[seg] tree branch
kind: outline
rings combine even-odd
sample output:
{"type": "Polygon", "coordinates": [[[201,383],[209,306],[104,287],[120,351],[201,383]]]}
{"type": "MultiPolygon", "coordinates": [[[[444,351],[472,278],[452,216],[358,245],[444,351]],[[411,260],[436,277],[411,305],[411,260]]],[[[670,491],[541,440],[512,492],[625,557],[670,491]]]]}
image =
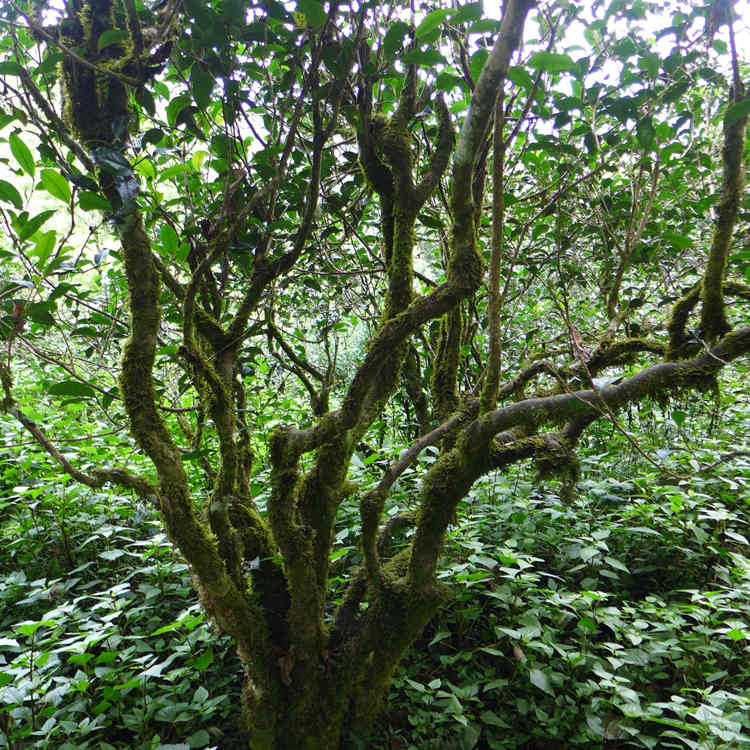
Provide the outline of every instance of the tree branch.
{"type": "MultiPolygon", "coordinates": [[[[706,341],[712,343],[731,328],[726,316],[722,288],[733,232],[742,198],[744,183],[744,152],[745,130],[748,119],[747,114],[743,114],[731,122],[725,117],[724,124],[724,143],[722,151],[723,172],[720,203],[717,208],[717,216],[712,243],[703,279],[702,292],[701,327],[706,341]]],[[[740,79],[736,78],[729,100],[730,108],[744,100],[744,87],[740,79]]]]}
{"type": "Polygon", "coordinates": [[[108,483],[114,484],[134,491],[142,498],[155,504],[158,497],[158,489],[145,478],[131,473],[122,467],[102,468],[94,469],[92,473],[88,474],[77,469],[59,450],[39,426],[19,408],[12,394],[12,380],[10,371],[7,365],[0,361],[0,378],[5,396],[0,405],[3,411],[11,415],[32,435],[35,440],[73,479],[91,488],[99,488],[108,483]]]}

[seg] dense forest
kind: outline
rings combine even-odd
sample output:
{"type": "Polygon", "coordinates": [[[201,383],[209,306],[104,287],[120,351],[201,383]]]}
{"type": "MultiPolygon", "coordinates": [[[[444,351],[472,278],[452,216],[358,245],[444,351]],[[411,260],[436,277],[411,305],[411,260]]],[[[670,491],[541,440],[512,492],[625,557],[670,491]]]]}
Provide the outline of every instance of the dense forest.
{"type": "Polygon", "coordinates": [[[365,748],[691,748],[713,750],[750,745],[750,472],[748,356],[750,349],[750,198],[745,191],[750,74],[747,0],[637,0],[378,3],[359,0],[5,0],[0,15],[0,748],[329,750],[365,748]]]}

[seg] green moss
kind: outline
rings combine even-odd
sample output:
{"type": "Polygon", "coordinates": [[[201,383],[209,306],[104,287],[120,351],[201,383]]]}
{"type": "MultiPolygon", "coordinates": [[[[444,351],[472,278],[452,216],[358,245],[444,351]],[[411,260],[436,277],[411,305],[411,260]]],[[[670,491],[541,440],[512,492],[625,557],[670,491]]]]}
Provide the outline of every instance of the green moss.
{"type": "Polygon", "coordinates": [[[414,165],[414,157],[411,145],[411,137],[405,123],[393,117],[390,121],[381,122],[376,132],[376,147],[382,160],[390,167],[392,173],[398,182],[400,176],[410,175],[414,165]]]}
{"type": "Polygon", "coordinates": [[[547,436],[542,435],[523,439],[536,441],[533,450],[534,459],[540,480],[548,478],[558,478],[562,480],[560,497],[563,502],[568,502],[572,500],[573,491],[580,477],[580,462],[572,448],[564,439],[548,439],[547,436]]]}
{"type": "Polygon", "coordinates": [[[457,378],[460,350],[462,319],[461,308],[457,307],[445,315],[441,321],[437,352],[434,361],[431,387],[435,414],[439,420],[443,420],[456,410],[458,403],[457,378]]]}
{"type": "Polygon", "coordinates": [[[443,452],[424,477],[419,498],[419,511],[416,531],[414,535],[408,578],[409,585],[417,589],[421,586],[429,588],[433,583],[438,557],[446,530],[455,517],[455,510],[458,503],[466,495],[476,479],[485,473],[490,463],[490,445],[482,441],[474,440],[470,429],[458,434],[454,447],[443,452]]]}
{"type": "Polygon", "coordinates": [[[336,510],[349,489],[346,477],[353,449],[353,441],[350,433],[344,433],[318,450],[314,464],[306,475],[300,491],[299,504],[301,522],[308,528],[314,530],[311,540],[313,551],[313,561],[317,584],[322,597],[327,589],[329,560],[336,510]]]}
{"type": "Polygon", "coordinates": [[[374,141],[384,129],[388,120],[381,114],[373,116],[368,126],[369,132],[359,134],[358,139],[360,150],[360,164],[367,181],[375,192],[381,196],[392,196],[393,185],[390,171],[380,158],[374,146],[374,141]]]}
{"type": "Polygon", "coordinates": [[[658,342],[639,337],[633,337],[615,341],[609,341],[604,343],[596,349],[587,365],[590,373],[595,374],[608,367],[618,364],[630,364],[637,360],[638,353],[647,352],[663,355],[664,351],[664,346],[658,342]]]}
{"type": "Polygon", "coordinates": [[[372,639],[362,644],[362,651],[358,656],[360,664],[359,676],[353,691],[350,719],[354,730],[364,732],[369,728],[379,713],[384,698],[389,688],[394,670],[406,650],[422,632],[426,624],[439,608],[450,599],[451,591],[447,586],[438,585],[414,588],[408,585],[399,574],[406,570],[408,559],[408,550],[395,558],[386,567],[386,575],[394,584],[380,591],[368,609],[366,632],[372,632],[372,639]]]}
{"type": "Polygon", "coordinates": [[[394,208],[394,230],[393,247],[390,262],[387,269],[388,277],[388,289],[384,306],[384,319],[389,319],[405,309],[412,300],[413,296],[412,288],[413,282],[413,252],[415,241],[415,218],[411,210],[404,207],[405,199],[401,199],[394,208]]]}
{"type": "Polygon", "coordinates": [[[111,45],[100,51],[96,47],[102,32],[118,27],[115,18],[115,4],[108,0],[84,0],[77,11],[73,10],[61,25],[61,40],[67,47],[83,50],[85,58],[99,69],[95,70],[84,66],[66,55],[62,62],[62,87],[64,120],[76,135],[90,148],[110,143],[113,135],[113,122],[129,116],[127,85],[122,80],[104,71],[111,70],[120,73],[127,69],[132,58],[132,46],[111,45]]]}
{"type": "Polygon", "coordinates": [[[687,322],[690,314],[696,306],[700,298],[701,290],[701,284],[697,284],[688,292],[675,302],[667,327],[669,342],[666,350],[665,357],[668,361],[673,361],[686,356],[685,348],[688,341],[686,333],[687,322]]]}
{"type": "MultiPolygon", "coordinates": [[[[731,329],[727,316],[723,296],[723,285],[733,232],[743,194],[745,178],[744,171],[744,154],[745,130],[748,118],[746,114],[736,122],[724,125],[724,142],[722,152],[723,168],[721,198],[718,206],[712,244],[705,270],[701,293],[703,305],[701,311],[701,329],[706,340],[710,345],[731,329]]],[[[743,85],[736,80],[734,95],[729,101],[740,101],[744,96],[743,85]]]]}

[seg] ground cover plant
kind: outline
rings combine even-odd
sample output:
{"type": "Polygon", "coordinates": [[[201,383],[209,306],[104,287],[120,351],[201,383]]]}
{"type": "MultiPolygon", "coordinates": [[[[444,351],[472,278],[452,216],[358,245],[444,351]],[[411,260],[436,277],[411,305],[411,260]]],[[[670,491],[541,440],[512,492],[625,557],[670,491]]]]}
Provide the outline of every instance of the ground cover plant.
{"type": "MultiPolygon", "coordinates": [[[[744,647],[742,505],[730,508],[695,443],[676,449],[649,443],[650,426],[664,408],[680,439],[744,418],[741,370],[750,347],[745,133],[749,109],[740,17],[733,3],[588,3],[506,0],[498,20],[476,2],[456,6],[300,1],[292,7],[274,2],[70,0],[62,5],[13,1],[1,9],[5,177],[0,182],[4,261],[1,379],[6,445],[34,441],[40,472],[59,472],[55,500],[45,502],[58,525],[60,572],[84,588],[98,570],[77,571],[70,524],[79,498],[103,504],[102,493],[127,491],[158,518],[184,559],[208,623],[194,621],[198,638],[229,639],[242,667],[230,692],[249,748],[334,748],[369,737],[392,684],[440,707],[463,728],[462,744],[497,743],[511,712],[530,746],[543,740],[649,742],[645,725],[668,724],[656,742],[741,742],[742,678],[730,656],[744,647]],[[488,658],[511,650],[515,673],[498,662],[495,689],[518,697],[472,710],[479,687],[444,686],[457,668],[425,681],[395,672],[406,650],[443,611],[458,615],[462,584],[496,608],[471,604],[488,658]],[[697,620],[708,651],[669,636],[650,677],[655,699],[635,700],[639,631],[697,620]],[[595,493],[626,498],[629,516],[613,513],[596,529],[595,493]],[[706,701],[682,694],[666,709],[660,692],[679,672],[706,701]],[[609,453],[645,463],[654,473],[618,480],[609,453]],[[560,516],[553,536],[524,534],[546,514],[560,516]],[[589,686],[551,706],[568,673],[589,686]],[[495,504],[487,498],[512,477],[518,495],[495,504]],[[725,607],[738,610],[726,644],[718,634],[725,607]],[[603,467],[594,487],[580,470],[593,454],[603,467]],[[735,677],[738,692],[713,693],[713,683],[735,677]],[[660,596],[694,586],[694,602],[660,596]],[[643,535],[663,541],[645,556],[643,535]],[[545,489],[522,491],[535,475],[545,489]],[[557,577],[577,583],[561,594],[557,577]]],[[[12,716],[38,732],[34,686],[45,668],[33,655],[62,632],[33,617],[20,626],[10,679],[29,670],[12,716]]],[[[127,680],[112,687],[89,719],[125,729],[139,710],[127,680]]],[[[164,741],[158,721],[182,725],[204,697],[197,687],[184,712],[165,707],[146,722],[138,742],[164,741]]],[[[12,501],[14,523],[40,529],[16,507],[50,491],[24,479],[12,501]]],[[[124,563],[131,552],[91,533],[97,562],[124,563]]],[[[113,608],[119,638],[142,637],[148,616],[133,631],[113,608]]],[[[183,649],[180,678],[190,685],[199,667],[183,649]]],[[[103,526],[145,542],[136,521],[103,526]]],[[[87,650],[71,685],[89,689],[87,650]]],[[[211,740],[208,722],[189,727],[193,744],[211,740]]],[[[177,649],[185,624],[161,633],[177,649]]],[[[7,593],[11,601],[29,582],[18,577],[7,593]]],[[[137,588],[124,595],[123,613],[134,607],[137,588]]],[[[435,648],[460,642],[437,633],[435,648]]]]}
{"type": "MultiPolygon", "coordinates": [[[[436,616],[406,654],[378,725],[368,736],[349,737],[345,747],[395,748],[650,747],[734,748],[750,743],[747,653],[750,630],[750,563],[747,515],[750,455],[739,449],[747,405],[744,399],[723,404],[722,429],[694,423],[692,435],[674,423],[685,404],[645,409],[632,417],[650,424],[641,447],[671,451],[671,467],[697,462],[689,482],[675,483],[642,458],[626,440],[606,441],[615,469],[597,453],[606,435],[596,435],[581,449],[582,473],[573,502],[561,503],[556,482],[539,484],[520,471],[481,484],[461,508],[448,540],[439,576],[454,589],[451,604],[436,616]]],[[[78,491],[71,504],[54,491],[59,476],[46,476],[41,455],[24,451],[26,464],[5,463],[2,534],[0,656],[1,748],[234,748],[241,741],[233,708],[241,667],[226,638],[217,640],[190,591],[185,565],[174,556],[153,512],[126,499],[113,509],[110,495],[78,491]],[[17,483],[31,475],[37,484],[28,488],[17,483]]],[[[358,555],[356,504],[345,509],[337,534],[330,586],[340,590],[335,561],[358,555]]],[[[392,499],[389,514],[409,512],[415,501],[407,484],[392,499]]]]}
{"type": "MultiPolygon", "coordinates": [[[[631,455],[628,472],[601,472],[597,453],[583,457],[584,475],[572,503],[561,503],[555,492],[512,476],[478,493],[451,536],[442,575],[457,588],[452,606],[435,618],[399,668],[379,733],[369,740],[375,747],[432,748],[735,748],[750,744],[748,650],[750,631],[747,518],[749,465],[746,450],[739,466],[714,474],[716,449],[731,456],[730,446],[714,436],[711,445],[678,453],[703,460],[711,472],[678,486],[648,465],[631,455]]],[[[668,414],[652,441],[657,446],[670,431],[668,414]]],[[[630,446],[621,443],[623,463],[630,446]]]]}
{"type": "Polygon", "coordinates": [[[87,490],[76,495],[74,510],[63,506],[40,467],[36,467],[36,487],[16,487],[25,497],[10,492],[2,499],[3,529],[2,580],[0,590],[0,748],[52,748],[62,750],[175,747],[237,747],[241,740],[232,705],[240,698],[236,679],[242,670],[227,640],[218,638],[199,609],[184,562],[176,558],[153,515],[127,501],[113,507],[111,496],[93,495],[87,490]]]}

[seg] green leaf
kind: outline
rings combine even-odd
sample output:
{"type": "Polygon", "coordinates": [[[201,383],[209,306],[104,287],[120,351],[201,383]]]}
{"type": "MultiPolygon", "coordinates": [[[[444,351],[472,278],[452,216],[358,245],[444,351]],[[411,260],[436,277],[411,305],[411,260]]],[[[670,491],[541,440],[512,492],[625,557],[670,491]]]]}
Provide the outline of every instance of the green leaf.
{"type": "Polygon", "coordinates": [[[719,670],[706,675],[705,681],[709,683],[722,679],[729,674],[726,670],[719,670]]]}
{"type": "Polygon", "coordinates": [[[472,55],[469,66],[472,77],[476,82],[479,78],[482,70],[489,56],[489,52],[485,49],[480,49],[472,55]]]}
{"type": "Polygon", "coordinates": [[[444,56],[437,50],[431,48],[425,51],[412,50],[407,53],[401,58],[403,63],[410,64],[415,64],[425,66],[432,66],[438,64],[446,64],[447,62],[444,56]]]}
{"type": "Polygon", "coordinates": [[[447,638],[451,637],[451,633],[448,631],[442,631],[437,633],[427,646],[432,646],[441,641],[447,638]]]}
{"type": "Polygon", "coordinates": [[[187,742],[191,748],[200,748],[204,747],[210,743],[210,735],[206,730],[200,729],[189,737],[187,738],[187,742]]]}
{"type": "Polygon", "coordinates": [[[11,152],[18,163],[24,172],[33,177],[35,173],[35,163],[31,151],[26,145],[17,133],[12,133],[9,138],[9,144],[11,152]]]}
{"type": "Polygon", "coordinates": [[[65,203],[69,203],[71,198],[71,193],[70,186],[66,178],[60,173],[52,169],[44,169],[41,173],[40,181],[44,189],[52,195],[65,203]]]}
{"type": "Polygon", "coordinates": [[[144,87],[141,87],[136,91],[135,96],[136,101],[141,108],[148,114],[153,117],[156,111],[156,106],[154,96],[149,90],[144,87]]]}
{"type": "Polygon", "coordinates": [[[182,93],[171,100],[166,107],[168,125],[175,126],[177,118],[183,109],[190,106],[192,101],[191,97],[186,93],[182,93]]]}
{"type": "Polygon", "coordinates": [[[41,627],[52,627],[56,625],[55,620],[41,620],[43,621],[31,622],[26,622],[19,625],[13,632],[25,635],[32,635],[41,627]]]}
{"type": "Polygon", "coordinates": [[[428,34],[441,25],[446,18],[452,15],[454,11],[450,9],[437,9],[430,12],[419,25],[416,30],[416,37],[420,39],[428,34]]]}
{"type": "Polygon", "coordinates": [[[480,714],[479,719],[483,725],[490,725],[505,728],[510,728],[509,724],[497,714],[493,711],[485,710],[480,714]]]}
{"type": "Polygon", "coordinates": [[[56,213],[54,210],[48,210],[38,214],[24,223],[21,228],[18,234],[18,239],[22,242],[26,240],[36,233],[37,230],[52,216],[56,213]]]}
{"type": "Polygon", "coordinates": [[[86,211],[93,210],[111,211],[112,209],[111,205],[107,199],[96,193],[89,191],[82,191],[79,197],[79,204],[81,209],[86,211]]]}
{"type": "Polygon", "coordinates": [[[141,145],[144,149],[146,145],[150,143],[157,146],[164,137],[164,132],[159,128],[150,128],[144,132],[141,138],[141,145]]]}
{"type": "Polygon", "coordinates": [[[483,2],[473,2],[460,6],[453,17],[453,22],[454,24],[477,21],[482,18],[483,10],[483,2]]]}
{"type": "Polygon", "coordinates": [[[20,194],[14,186],[4,180],[0,180],[0,200],[11,204],[20,211],[23,207],[23,202],[20,194]]]}
{"type": "Polygon", "coordinates": [[[120,29],[108,29],[99,36],[97,43],[97,50],[100,51],[106,47],[124,41],[130,37],[127,31],[120,29]]]}
{"type": "Polygon", "coordinates": [[[157,174],[156,169],[153,163],[150,159],[146,158],[137,163],[134,168],[136,172],[147,179],[151,179],[155,178],[157,174]]]}
{"type": "Polygon", "coordinates": [[[50,311],[55,309],[54,305],[47,302],[36,302],[30,304],[27,309],[28,317],[33,321],[42,325],[47,326],[55,325],[56,322],[50,311]]]}
{"type": "Polygon", "coordinates": [[[670,229],[666,229],[663,233],[664,238],[677,248],[681,250],[687,249],[693,246],[693,242],[690,237],[677,233],[670,229]]]}
{"type": "Polygon", "coordinates": [[[113,561],[119,558],[125,554],[124,550],[118,549],[111,550],[106,550],[100,553],[99,557],[108,561],[113,561]]]}
{"type": "Polygon", "coordinates": [[[176,253],[179,246],[179,239],[175,230],[169,224],[163,224],[160,229],[159,236],[162,244],[169,255],[173,257],[176,253]]]}
{"type": "Polygon", "coordinates": [[[655,130],[652,119],[651,117],[646,117],[638,122],[636,129],[636,136],[639,143],[643,149],[649,149],[653,143],[655,138],[655,130]]]}
{"type": "Polygon", "coordinates": [[[73,664],[79,664],[86,665],[89,661],[95,657],[95,655],[90,653],[82,653],[80,654],[75,654],[71,655],[68,659],[68,663],[73,664]]]}
{"type": "Polygon", "coordinates": [[[191,165],[195,171],[199,172],[208,154],[206,151],[196,151],[192,156],[190,160],[191,165]]]}
{"type": "Polygon", "coordinates": [[[552,73],[559,72],[566,72],[579,73],[579,65],[568,55],[542,51],[533,54],[529,60],[528,66],[534,69],[552,73]]]}
{"type": "Polygon", "coordinates": [[[84,397],[90,397],[96,394],[94,389],[87,384],[72,380],[67,380],[56,383],[48,387],[48,392],[53,395],[61,396],[84,397]]]}
{"type": "Polygon", "coordinates": [[[442,219],[437,215],[432,215],[426,212],[419,214],[419,219],[425,226],[438,229],[444,227],[445,225],[442,219]]]}
{"type": "Polygon", "coordinates": [[[744,545],[750,544],[745,536],[739,533],[729,530],[725,530],[724,534],[729,538],[744,545]]]}
{"type": "Polygon", "coordinates": [[[436,76],[436,82],[438,90],[448,92],[452,91],[455,87],[467,87],[463,77],[442,71],[436,76]]]}
{"type": "Polygon", "coordinates": [[[726,43],[722,40],[718,39],[714,39],[711,45],[718,53],[723,55],[727,53],[728,47],[726,43]]]}
{"type": "Polygon", "coordinates": [[[545,673],[540,669],[530,669],[529,676],[531,683],[544,692],[550,695],[554,696],[554,692],[551,686],[549,679],[545,673]]]}
{"type": "Polygon", "coordinates": [[[313,28],[321,27],[326,20],[327,15],[322,5],[316,0],[297,0],[297,10],[302,13],[305,17],[307,24],[313,28]]]}
{"type": "Polygon", "coordinates": [[[613,568],[614,568],[623,572],[628,573],[630,572],[626,565],[617,559],[610,556],[605,556],[604,561],[613,568]]]}
{"type": "Polygon", "coordinates": [[[10,75],[19,76],[23,73],[23,68],[16,62],[12,60],[8,60],[0,62],[0,76],[10,75]]]}
{"type": "Polygon", "coordinates": [[[638,59],[638,67],[646,72],[650,78],[656,78],[657,74],[658,74],[660,58],[654,53],[648,53],[638,59]]]}
{"type": "Polygon", "coordinates": [[[5,127],[16,119],[16,116],[12,114],[8,114],[0,111],[0,130],[4,129],[5,127]]]}
{"type": "Polygon", "coordinates": [[[190,250],[190,246],[188,242],[184,241],[179,246],[175,255],[175,259],[181,264],[184,264],[187,259],[190,250]]]}
{"type": "Polygon", "coordinates": [[[215,83],[213,76],[204,70],[197,64],[191,68],[191,85],[194,99],[199,108],[206,109],[211,102],[211,96],[215,83]]]}
{"type": "Polygon", "coordinates": [[[468,30],[470,34],[493,34],[499,29],[500,21],[492,19],[482,19],[473,23],[468,30]]]}
{"type": "Polygon", "coordinates": [[[101,404],[103,409],[107,410],[111,404],[119,395],[119,390],[117,387],[113,387],[106,393],[101,395],[101,404]]]}
{"type": "Polygon", "coordinates": [[[210,649],[205,651],[195,658],[194,663],[195,667],[200,671],[204,671],[208,666],[213,663],[214,659],[213,653],[210,649]]]}
{"type": "Polygon", "coordinates": [[[383,40],[383,50],[387,59],[392,59],[398,51],[402,49],[405,36],[409,33],[409,25],[402,21],[394,21],[390,26],[383,40]]]}
{"type": "Polygon", "coordinates": [[[178,175],[191,171],[192,167],[192,164],[176,164],[162,171],[159,175],[158,181],[160,182],[178,175]]]}
{"type": "Polygon", "coordinates": [[[181,622],[177,621],[161,627],[154,631],[149,634],[149,636],[156,636],[161,635],[165,633],[174,631],[180,627],[180,623],[181,622]]]}
{"type": "Polygon", "coordinates": [[[71,292],[77,292],[77,287],[74,285],[69,283],[63,282],[58,285],[51,291],[47,301],[54,301],[58,299],[71,292]]]}
{"type": "Polygon", "coordinates": [[[94,180],[86,175],[78,173],[71,173],[69,177],[70,181],[76,186],[84,190],[94,191],[98,190],[98,183],[94,180]]]}
{"type": "Polygon", "coordinates": [[[197,450],[181,452],[181,457],[183,461],[187,461],[196,460],[204,456],[208,455],[208,451],[204,449],[197,449],[197,450]]]}
{"type": "Polygon", "coordinates": [[[462,746],[462,750],[474,750],[477,746],[482,733],[482,727],[476,723],[471,723],[464,727],[461,736],[462,746]]]}
{"type": "Polygon", "coordinates": [[[724,116],[724,122],[727,127],[730,127],[739,122],[750,114],[750,98],[746,98],[738,102],[735,102],[729,106],[724,116]]]}
{"type": "Polygon", "coordinates": [[[513,66],[508,69],[507,78],[517,85],[528,90],[533,89],[533,79],[529,73],[524,68],[517,66],[513,66]]]}
{"type": "Polygon", "coordinates": [[[603,21],[595,21],[592,23],[588,24],[584,30],[584,37],[590,46],[595,49],[598,48],[602,40],[602,31],[603,21]]]}

